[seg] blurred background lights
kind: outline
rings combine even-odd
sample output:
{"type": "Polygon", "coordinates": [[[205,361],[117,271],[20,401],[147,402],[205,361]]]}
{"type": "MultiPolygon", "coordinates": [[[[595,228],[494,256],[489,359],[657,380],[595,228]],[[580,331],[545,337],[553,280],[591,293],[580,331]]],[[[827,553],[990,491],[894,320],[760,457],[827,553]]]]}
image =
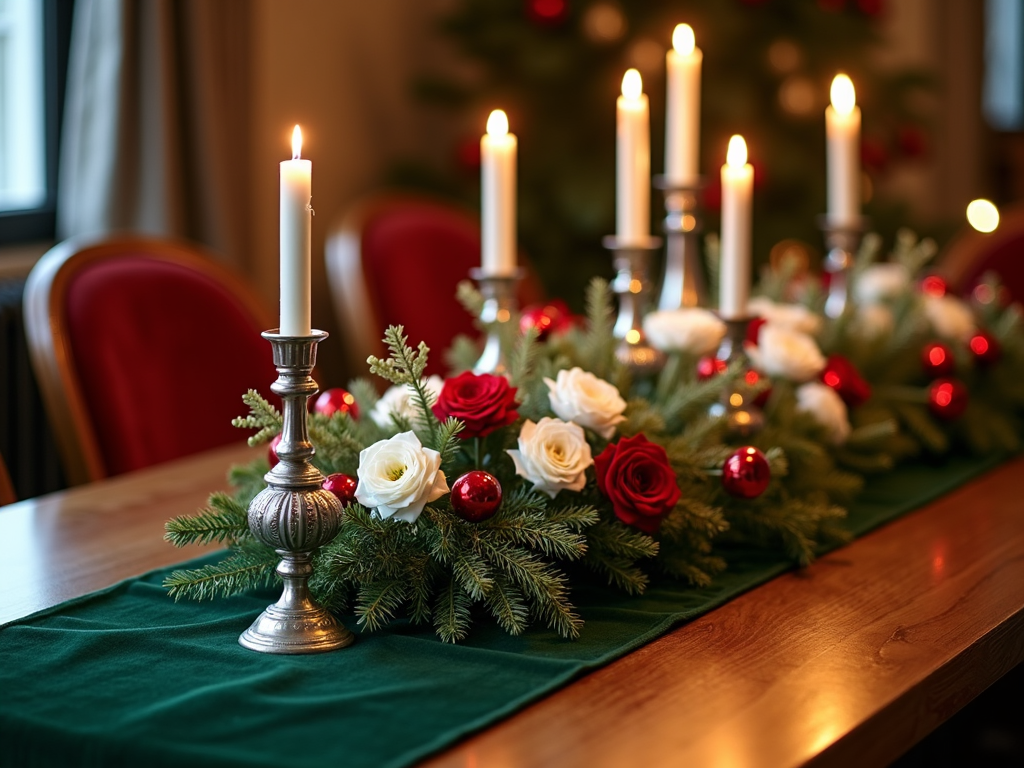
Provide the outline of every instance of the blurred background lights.
{"type": "Polygon", "coordinates": [[[983,199],[975,199],[967,206],[966,215],[968,221],[973,228],[981,232],[986,233],[992,232],[998,227],[999,221],[999,212],[995,205],[990,201],[983,199]]]}

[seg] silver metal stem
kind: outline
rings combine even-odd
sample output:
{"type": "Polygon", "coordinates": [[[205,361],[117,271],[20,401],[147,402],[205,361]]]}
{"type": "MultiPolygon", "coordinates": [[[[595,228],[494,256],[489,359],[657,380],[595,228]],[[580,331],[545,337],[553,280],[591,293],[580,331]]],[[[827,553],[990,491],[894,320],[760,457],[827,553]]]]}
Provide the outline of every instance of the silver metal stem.
{"type": "Polygon", "coordinates": [[[707,306],[707,293],[701,262],[699,233],[703,227],[700,206],[700,193],[703,186],[699,180],[692,186],[675,186],[663,176],[656,176],[654,182],[655,187],[663,190],[666,213],[663,225],[666,236],[666,254],[664,275],[658,305],[658,310],[673,310],[684,308],[707,306]]]}
{"type": "MultiPolygon", "coordinates": [[[[734,380],[733,386],[724,389],[720,401],[709,408],[709,415],[716,417],[725,417],[729,434],[748,437],[760,432],[764,425],[764,416],[761,410],[754,402],[755,396],[742,374],[738,379],[734,380]]],[[[743,317],[730,319],[722,318],[726,326],[726,334],[717,353],[718,358],[727,362],[731,369],[738,363],[745,373],[750,367],[750,362],[744,348],[748,326],[753,317],[743,317]]]]}
{"type": "Polygon", "coordinates": [[[280,460],[265,476],[268,486],[253,499],[248,510],[249,527],[255,537],[275,550],[282,558],[276,570],[285,582],[281,599],[266,609],[239,638],[239,643],[249,649],[266,653],[297,654],[330,651],[350,645],[355,638],[331,613],[313,601],[308,590],[308,581],[313,572],[311,560],[315,550],[334,539],[341,525],[342,505],[334,494],[322,489],[323,476],[310,461],[315,451],[309,440],[306,419],[308,399],[319,390],[311,376],[318,343],[328,337],[323,331],[313,331],[309,337],[286,337],[270,331],[262,334],[272,345],[273,357],[279,376],[270,389],[282,399],[283,420],[282,439],[275,452],[280,460]]]}
{"type": "Polygon", "coordinates": [[[487,373],[497,375],[507,375],[509,370],[510,346],[518,330],[509,325],[516,315],[517,305],[516,291],[517,285],[524,275],[521,269],[510,275],[491,275],[478,268],[470,270],[470,277],[477,282],[484,301],[479,320],[484,325],[486,332],[486,339],[481,355],[473,369],[473,373],[478,374],[487,373]]]}
{"type": "Polygon", "coordinates": [[[617,275],[610,286],[619,297],[619,310],[612,334],[619,342],[615,350],[616,359],[636,374],[653,374],[661,370],[665,363],[665,355],[649,344],[643,330],[643,318],[647,311],[652,288],[650,277],[650,264],[652,255],[661,245],[661,238],[651,238],[646,244],[622,243],[615,237],[604,237],[603,246],[612,251],[617,275]]]}
{"type": "Polygon", "coordinates": [[[825,314],[833,319],[839,317],[846,309],[848,297],[848,277],[866,227],[866,220],[862,219],[853,223],[841,225],[833,225],[826,216],[820,216],[819,226],[823,233],[828,251],[823,264],[824,271],[830,274],[829,292],[825,306],[825,314]]]}

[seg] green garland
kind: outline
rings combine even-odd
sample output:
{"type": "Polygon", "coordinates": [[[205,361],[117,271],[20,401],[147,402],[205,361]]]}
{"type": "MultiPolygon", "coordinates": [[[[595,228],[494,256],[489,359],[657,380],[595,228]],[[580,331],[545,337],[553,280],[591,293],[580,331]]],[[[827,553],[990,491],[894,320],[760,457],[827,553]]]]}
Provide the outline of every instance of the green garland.
{"type": "MultiPolygon", "coordinates": [[[[537,621],[573,639],[584,627],[571,602],[570,563],[579,563],[616,588],[631,594],[643,593],[653,572],[704,587],[727,566],[724,543],[740,542],[784,554],[798,565],[809,563],[821,548],[846,541],[845,508],[871,472],[886,471],[905,456],[943,453],[961,445],[980,453],[1019,449],[1024,409],[1024,340],[1019,310],[993,302],[976,307],[975,316],[1003,348],[999,362],[984,368],[972,365],[969,352],[958,349],[959,371],[971,394],[967,413],[955,421],[936,420],[926,407],[927,378],[920,365],[921,346],[932,337],[920,294],[912,285],[882,302],[894,320],[892,332],[870,337],[857,328],[862,306],[852,300],[842,317],[824,322],[817,339],[825,353],[846,355],[871,381],[876,395],[851,412],[852,432],[837,446],[813,414],[800,410],[796,385],[776,378],[765,408],[766,427],[748,443],[764,451],[772,476],[766,491],[750,501],[727,495],[718,476],[724,460],[740,445],[707,409],[742,371],[732,369],[708,381],[698,381],[694,357],[674,352],[657,378],[634,380],[614,357],[612,296],[606,283],[595,279],[587,291],[587,325],[540,343],[532,332],[515,339],[509,378],[517,390],[519,420],[482,438],[461,439],[459,420],[440,421],[432,411],[436,397],[422,382],[429,350],[410,348],[400,326],[387,329],[388,359],[369,358],[370,371],[395,385],[412,387],[415,418],[394,414],[387,428],[368,417],[378,400],[375,388],[363,379],[350,385],[363,417],[309,415],[308,424],[317,467],[325,474],[357,474],[360,451],[398,433],[412,430],[424,446],[439,452],[444,475],[451,480],[472,469],[484,469],[499,480],[505,494],[497,515],[478,523],[467,522],[455,514],[448,493],[428,504],[414,524],[379,517],[356,502],[347,506],[339,535],[315,554],[314,597],[335,611],[353,611],[363,631],[379,630],[401,616],[415,623],[432,623],[442,641],[466,639],[475,618],[488,613],[507,633],[518,634],[537,621]],[[629,402],[615,440],[641,434],[664,449],[682,495],[653,536],[620,522],[589,468],[585,488],[548,498],[519,476],[507,450],[515,447],[523,422],[552,416],[545,380],[574,365],[614,384],[629,402]]],[[[213,493],[207,510],[168,521],[166,538],[176,545],[223,543],[230,553],[217,564],[174,572],[165,582],[173,598],[212,599],[275,583],[277,554],[251,537],[246,520],[247,503],[263,488],[267,462],[262,460],[230,472],[235,494],[213,493]]],[[[256,430],[249,444],[264,444],[281,430],[281,414],[252,389],[243,398],[251,413],[234,421],[236,427],[256,430]]],[[[902,234],[891,260],[916,275],[934,250],[902,234]]],[[[762,292],[779,300],[794,288],[789,265],[763,277],[762,292]]],[[[474,344],[457,340],[447,358],[454,372],[469,369],[478,353],[474,344]]],[[[879,256],[878,240],[867,237],[852,279],[855,283],[879,256]]],[[[820,312],[825,297],[811,289],[803,294],[804,306],[820,312]]],[[[596,457],[610,442],[588,429],[587,439],[596,457]]],[[[480,299],[470,286],[460,286],[459,297],[471,309],[480,299]]],[[[998,285],[989,280],[990,294],[997,297],[998,285]]]]}

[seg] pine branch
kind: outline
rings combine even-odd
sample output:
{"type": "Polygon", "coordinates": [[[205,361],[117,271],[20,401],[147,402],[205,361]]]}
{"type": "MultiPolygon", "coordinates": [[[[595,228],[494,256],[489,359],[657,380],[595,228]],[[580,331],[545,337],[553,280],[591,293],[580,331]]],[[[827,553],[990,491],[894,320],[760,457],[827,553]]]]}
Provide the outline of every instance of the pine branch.
{"type": "Polygon", "coordinates": [[[280,433],[283,423],[283,418],[276,408],[272,405],[254,389],[249,389],[246,394],[242,396],[243,403],[249,407],[250,411],[249,415],[232,419],[231,424],[237,428],[258,429],[257,433],[248,438],[248,443],[251,448],[264,443],[280,433]]]}
{"type": "Polygon", "coordinates": [[[528,627],[528,609],[521,591],[516,588],[505,576],[497,575],[494,581],[494,588],[490,590],[485,599],[485,603],[489,611],[503,630],[514,636],[521,634],[528,627]]]}
{"type": "Polygon", "coordinates": [[[406,598],[408,586],[402,578],[382,579],[361,583],[359,587],[355,613],[359,623],[365,626],[368,631],[375,631],[386,626],[400,609],[406,598]]]}
{"type": "Polygon", "coordinates": [[[441,456],[441,467],[449,466],[457,455],[461,446],[459,435],[466,426],[463,421],[450,417],[440,424],[437,435],[438,445],[437,449],[441,456]]]}
{"type": "Polygon", "coordinates": [[[280,558],[273,550],[256,544],[239,549],[219,563],[206,565],[197,569],[176,570],[164,580],[163,585],[177,602],[181,598],[199,601],[211,600],[217,597],[228,597],[252,589],[268,586],[277,578],[275,569],[280,558]]]}
{"type": "Polygon", "coordinates": [[[454,643],[465,639],[468,634],[471,623],[470,611],[471,607],[471,598],[459,588],[454,578],[439,592],[434,609],[434,624],[436,632],[443,642],[454,643]]]}
{"type": "Polygon", "coordinates": [[[209,498],[209,507],[192,516],[182,516],[171,519],[165,525],[164,539],[178,548],[194,543],[204,545],[214,542],[232,542],[245,537],[249,534],[246,508],[229,495],[222,492],[214,492],[209,498]]]}

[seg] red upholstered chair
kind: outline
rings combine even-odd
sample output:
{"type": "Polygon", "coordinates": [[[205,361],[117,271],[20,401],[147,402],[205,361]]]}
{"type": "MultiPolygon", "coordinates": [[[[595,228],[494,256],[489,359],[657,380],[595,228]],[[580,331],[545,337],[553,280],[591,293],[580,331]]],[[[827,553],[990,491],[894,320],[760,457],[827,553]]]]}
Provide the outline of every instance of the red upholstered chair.
{"type": "Polygon", "coordinates": [[[1000,224],[994,232],[986,234],[967,227],[953,239],[939,256],[936,263],[937,268],[947,280],[951,289],[957,293],[965,293],[971,290],[985,272],[996,272],[1014,300],[1024,302],[1024,202],[1004,207],[1000,212],[1000,224]]]}
{"type": "MultiPolygon", "coordinates": [[[[457,284],[468,277],[469,269],[480,265],[480,233],[478,216],[448,203],[413,195],[383,194],[368,199],[354,206],[328,234],[325,253],[328,278],[351,370],[365,372],[367,356],[386,354],[381,339],[385,328],[396,323],[403,325],[412,345],[424,340],[431,350],[428,373],[444,372],[443,354],[456,334],[475,334],[473,320],[454,298],[457,284]]],[[[520,285],[520,305],[538,302],[542,295],[537,277],[526,267],[527,277],[520,285]]]]}
{"type": "Polygon", "coordinates": [[[2,456],[0,456],[0,506],[2,506],[13,503],[17,500],[13,485],[2,456]]]}
{"type": "Polygon", "coordinates": [[[241,278],[216,262],[211,254],[192,244],[133,236],[96,239],[71,239],[52,248],[33,269],[25,288],[25,319],[31,357],[70,484],[89,482],[240,440],[243,435],[230,425],[231,418],[244,412],[241,395],[250,387],[266,393],[276,377],[268,344],[259,334],[274,325],[271,315],[241,278]]]}

